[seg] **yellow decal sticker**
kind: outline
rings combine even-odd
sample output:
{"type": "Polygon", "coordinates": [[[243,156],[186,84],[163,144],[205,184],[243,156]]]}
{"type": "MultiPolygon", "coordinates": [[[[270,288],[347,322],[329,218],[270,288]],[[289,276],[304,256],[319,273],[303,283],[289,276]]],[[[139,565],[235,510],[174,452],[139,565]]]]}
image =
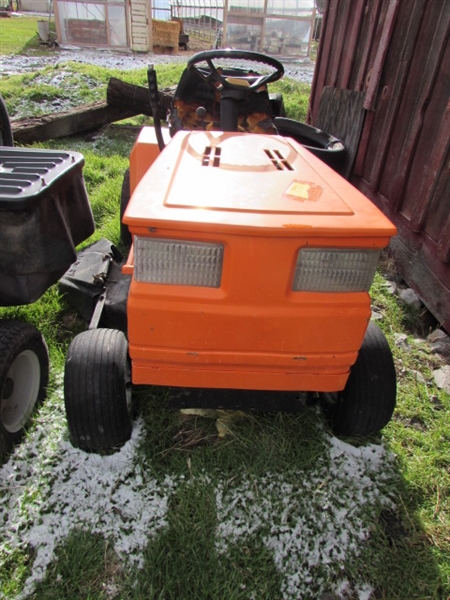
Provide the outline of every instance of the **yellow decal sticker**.
{"type": "Polygon", "coordinates": [[[322,187],[316,184],[308,182],[294,181],[289,187],[286,192],[286,194],[292,196],[297,199],[303,201],[303,200],[316,201],[318,200],[322,193],[323,189],[322,187]]]}

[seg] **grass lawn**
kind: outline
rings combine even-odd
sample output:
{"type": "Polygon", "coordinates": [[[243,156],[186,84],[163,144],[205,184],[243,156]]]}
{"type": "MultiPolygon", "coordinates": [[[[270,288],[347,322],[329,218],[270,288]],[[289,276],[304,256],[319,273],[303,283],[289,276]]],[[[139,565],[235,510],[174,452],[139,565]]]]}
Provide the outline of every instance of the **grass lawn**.
{"type": "MultiPolygon", "coordinates": [[[[13,54],[31,54],[35,55],[44,54],[48,54],[48,50],[45,46],[41,46],[39,42],[38,29],[38,20],[48,20],[48,17],[38,17],[21,15],[7,18],[0,18],[0,55],[13,54]]],[[[54,19],[50,19],[50,32],[55,32],[54,19]]]]}
{"type": "MultiPolygon", "coordinates": [[[[68,440],[63,403],[62,376],[68,345],[75,334],[86,327],[54,286],[32,306],[0,310],[0,316],[20,317],[38,326],[47,339],[51,360],[50,390],[25,439],[11,456],[2,457],[0,472],[0,598],[74,599],[273,600],[354,600],[446,600],[450,595],[450,397],[436,388],[431,372],[443,363],[423,340],[422,316],[404,308],[388,288],[393,266],[386,261],[377,273],[371,292],[374,308],[393,351],[398,377],[398,405],[393,419],[380,437],[367,440],[341,440],[332,436],[316,407],[306,407],[293,414],[226,413],[186,414],[168,409],[168,389],[135,389],[139,409],[131,440],[117,453],[101,456],[74,449],[68,440]]],[[[97,229],[91,241],[105,237],[119,244],[119,201],[122,179],[136,132],[116,125],[82,138],[73,137],[48,143],[45,147],[82,151],[86,160],[84,175],[97,229]]],[[[79,104],[103,97],[110,71],[84,65],[66,64],[26,74],[0,77],[0,88],[12,115],[39,114],[43,106],[59,98],[79,104]],[[51,75],[63,72],[56,85],[51,75]]],[[[290,116],[304,115],[308,89],[288,80],[282,88],[290,116]]],[[[160,66],[157,77],[161,87],[174,84],[181,67],[160,66]]],[[[123,79],[145,85],[145,71],[119,74],[123,79]]],[[[25,48],[30,36],[13,51],[25,48]]],[[[130,122],[141,126],[143,118],[130,122]]]]}

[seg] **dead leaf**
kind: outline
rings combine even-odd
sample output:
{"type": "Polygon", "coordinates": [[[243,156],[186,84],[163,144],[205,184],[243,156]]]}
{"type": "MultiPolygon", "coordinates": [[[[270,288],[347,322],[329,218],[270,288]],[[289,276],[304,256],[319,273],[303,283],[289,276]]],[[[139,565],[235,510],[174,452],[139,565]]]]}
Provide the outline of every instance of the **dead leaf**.
{"type": "Polygon", "coordinates": [[[187,416],[197,416],[216,420],[216,428],[220,439],[232,433],[231,428],[233,422],[243,418],[247,418],[249,415],[243,411],[235,410],[213,409],[192,409],[180,409],[180,414],[187,416]]]}

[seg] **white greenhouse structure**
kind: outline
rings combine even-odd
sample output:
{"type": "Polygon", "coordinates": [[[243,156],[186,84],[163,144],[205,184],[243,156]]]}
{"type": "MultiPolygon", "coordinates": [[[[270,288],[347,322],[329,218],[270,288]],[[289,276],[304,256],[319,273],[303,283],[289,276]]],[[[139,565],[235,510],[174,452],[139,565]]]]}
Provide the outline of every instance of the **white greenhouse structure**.
{"type": "Polygon", "coordinates": [[[262,52],[282,57],[301,57],[309,54],[316,18],[316,0],[97,0],[88,2],[80,0],[52,0],[58,40],[61,45],[73,45],[122,49],[144,52],[153,51],[152,21],[179,21],[181,30],[197,42],[204,45],[204,49],[217,47],[231,47],[262,52]]]}

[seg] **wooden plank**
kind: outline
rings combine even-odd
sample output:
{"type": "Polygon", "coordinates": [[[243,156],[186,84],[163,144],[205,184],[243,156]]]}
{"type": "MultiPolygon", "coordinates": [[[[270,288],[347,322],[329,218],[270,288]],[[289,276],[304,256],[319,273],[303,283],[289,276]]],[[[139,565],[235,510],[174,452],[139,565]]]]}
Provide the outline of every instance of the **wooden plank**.
{"type": "Polygon", "coordinates": [[[132,13],[132,17],[135,18],[140,17],[144,17],[144,19],[147,15],[147,11],[144,9],[136,9],[136,11],[133,7],[132,13]]]}
{"type": "MultiPolygon", "coordinates": [[[[354,75],[355,79],[352,81],[351,88],[360,91],[366,90],[370,81],[372,65],[376,55],[376,50],[380,41],[388,6],[388,0],[375,0],[367,4],[367,14],[361,31],[360,46],[357,52],[358,57],[354,75]]],[[[353,167],[354,173],[360,175],[363,173],[366,156],[372,140],[372,135],[375,118],[375,114],[369,111],[366,115],[365,122],[361,135],[360,143],[353,167]]]]}
{"type": "MultiPolygon", "coordinates": [[[[450,104],[446,110],[439,129],[438,137],[434,141],[433,149],[428,161],[424,164],[423,171],[422,183],[415,202],[414,203],[414,211],[410,222],[412,230],[418,232],[423,226],[431,201],[433,191],[438,179],[438,174],[446,168],[446,159],[450,144],[450,104]]],[[[406,169],[402,161],[400,163],[401,167],[400,172],[400,178],[406,169]]],[[[397,206],[396,202],[393,206],[397,206]]]]}
{"type": "Polygon", "coordinates": [[[323,18],[321,40],[319,44],[317,64],[320,64],[320,68],[316,68],[314,73],[311,91],[307,122],[313,123],[318,113],[322,91],[325,84],[328,65],[330,58],[334,29],[339,2],[339,0],[333,2],[327,2],[323,18]]]}
{"type": "MultiPolygon", "coordinates": [[[[331,87],[342,87],[338,82],[341,68],[343,63],[343,58],[344,50],[346,51],[347,35],[347,29],[349,22],[350,11],[353,10],[353,2],[350,0],[340,0],[339,12],[336,16],[334,27],[333,46],[327,71],[327,85],[331,87]]],[[[345,51],[348,60],[349,54],[345,51]]]]}
{"type": "Polygon", "coordinates": [[[356,58],[354,80],[351,85],[351,89],[355,89],[361,92],[366,86],[366,79],[369,68],[369,61],[371,50],[375,45],[374,41],[380,19],[379,18],[383,0],[374,0],[366,5],[365,17],[361,29],[361,35],[356,53],[356,58]]]}
{"type": "Polygon", "coordinates": [[[376,96],[382,72],[392,35],[399,7],[400,0],[390,0],[386,17],[380,41],[374,63],[372,69],[364,103],[364,108],[367,110],[373,110],[376,96]]]}
{"type": "MultiPolygon", "coordinates": [[[[401,4],[402,27],[398,28],[397,35],[391,38],[389,58],[385,64],[382,86],[377,99],[376,115],[373,124],[373,128],[365,162],[364,176],[371,184],[374,190],[378,189],[384,166],[391,147],[393,133],[399,114],[399,109],[404,93],[409,67],[416,43],[422,17],[426,4],[426,0],[416,0],[415,5],[416,11],[411,13],[411,7],[401,4]],[[402,60],[397,59],[401,56],[402,60]]],[[[389,166],[396,170],[397,165],[390,161],[389,166]]]]}
{"type": "MultiPolygon", "coordinates": [[[[399,209],[402,205],[410,174],[416,181],[415,187],[421,187],[420,193],[415,193],[416,200],[411,215],[412,221],[411,226],[416,232],[421,228],[432,191],[430,176],[421,175],[422,181],[418,182],[417,173],[412,173],[413,164],[417,162],[417,158],[421,154],[420,163],[426,161],[425,169],[434,173],[435,180],[442,159],[445,154],[450,132],[448,109],[444,111],[444,117],[436,104],[437,99],[443,97],[446,105],[450,88],[447,81],[447,90],[435,84],[440,77],[440,66],[445,64],[444,54],[448,41],[450,18],[450,4],[440,6],[437,3],[428,8],[419,33],[419,38],[422,44],[418,46],[412,59],[400,110],[403,117],[402,122],[394,130],[394,141],[398,141],[392,148],[397,166],[395,179],[389,178],[383,186],[387,188],[392,206],[399,209]],[[428,134],[424,137],[424,128],[428,129],[428,134]],[[432,140],[430,126],[433,130],[432,140]],[[431,117],[433,123],[429,123],[431,117]]],[[[447,77],[444,72],[441,77],[447,77]]]]}
{"type": "Polygon", "coordinates": [[[67,112],[13,121],[11,123],[15,142],[26,143],[39,142],[68,136],[98,129],[104,125],[140,114],[136,109],[111,106],[105,102],[99,101],[67,112]]]}
{"type": "MultiPolygon", "coordinates": [[[[148,88],[132,85],[115,78],[110,78],[107,90],[107,102],[100,101],[79,107],[70,111],[37,117],[15,120],[11,122],[15,141],[22,143],[29,143],[49,140],[94,130],[104,125],[140,114],[152,116],[152,111],[150,105],[148,88]]],[[[160,118],[165,118],[167,111],[171,106],[176,86],[160,89],[158,93],[161,110],[160,118]]]]}
{"type": "Polygon", "coordinates": [[[364,164],[373,129],[373,124],[375,116],[375,113],[371,111],[366,111],[364,123],[361,134],[360,140],[355,159],[352,171],[353,174],[360,176],[363,174],[364,168],[364,164]]]}
{"type": "Polygon", "coordinates": [[[350,59],[344,60],[341,69],[339,81],[339,87],[345,89],[349,88],[352,70],[353,69],[354,59],[362,25],[365,9],[365,2],[357,2],[353,9],[353,15],[350,21],[350,31],[347,37],[345,49],[345,53],[347,57],[353,57],[350,59]]]}
{"type": "Polygon", "coordinates": [[[144,24],[140,25],[142,24],[136,25],[136,23],[133,27],[133,36],[134,38],[139,37],[143,37],[146,41],[147,37],[147,33],[148,27],[144,24]]]}
{"type": "Polygon", "coordinates": [[[133,0],[131,4],[133,14],[141,14],[139,13],[146,15],[147,13],[147,9],[146,2],[144,2],[140,0],[133,0]]]}
{"type": "MultiPolygon", "coordinates": [[[[152,111],[150,106],[149,91],[147,87],[133,85],[116,78],[111,77],[108,83],[107,92],[107,100],[108,104],[124,108],[128,107],[131,109],[136,110],[136,114],[143,114],[148,116],[152,116],[152,111]]],[[[168,110],[171,106],[175,92],[176,86],[164,88],[158,90],[158,96],[161,109],[160,118],[164,119],[168,110]]]]}
{"type": "Polygon", "coordinates": [[[363,109],[364,97],[364,93],[362,92],[332,88],[327,86],[323,90],[317,118],[315,122],[315,126],[343,141],[346,149],[346,156],[345,165],[342,172],[344,177],[348,178],[352,168],[357,151],[365,116],[365,110],[363,109]]]}

